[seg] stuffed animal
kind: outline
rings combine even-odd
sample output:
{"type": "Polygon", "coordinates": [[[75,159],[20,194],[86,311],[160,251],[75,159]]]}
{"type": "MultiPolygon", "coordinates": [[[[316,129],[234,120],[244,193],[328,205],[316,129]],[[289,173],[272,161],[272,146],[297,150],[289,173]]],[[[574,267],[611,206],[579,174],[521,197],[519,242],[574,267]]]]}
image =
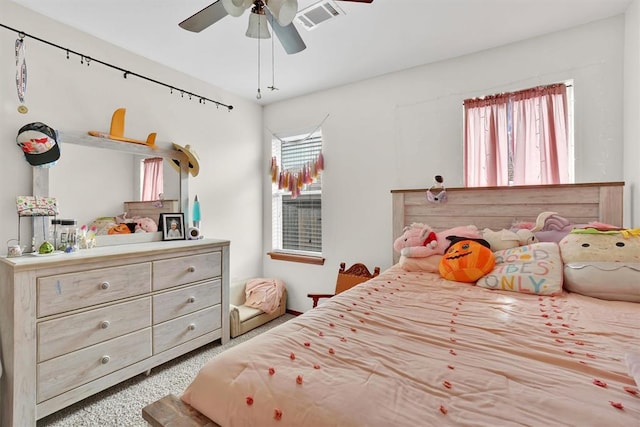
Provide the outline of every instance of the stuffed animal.
{"type": "Polygon", "coordinates": [[[406,257],[426,257],[436,253],[437,241],[436,233],[427,225],[420,223],[412,223],[411,225],[404,228],[402,236],[398,237],[394,242],[393,247],[397,252],[406,257]]]}
{"type": "Polygon", "coordinates": [[[404,228],[403,235],[397,238],[394,242],[394,249],[403,256],[408,257],[427,257],[436,254],[442,255],[451,242],[445,237],[453,235],[472,238],[480,238],[482,237],[476,227],[472,225],[455,227],[439,232],[435,232],[430,226],[420,223],[414,223],[404,228]]]}
{"type": "Polygon", "coordinates": [[[640,230],[637,229],[633,230],[626,229],[602,231],[592,228],[588,228],[575,229],[566,235],[558,244],[560,248],[562,258],[564,263],[572,263],[579,262],[583,263],[598,262],[619,262],[623,263],[627,262],[640,263],[640,230]]]}
{"type": "Polygon", "coordinates": [[[454,236],[448,236],[447,239],[451,244],[442,257],[439,266],[439,271],[442,277],[448,280],[460,282],[471,283],[475,282],[482,277],[492,271],[495,265],[495,256],[487,241],[483,239],[472,239],[464,237],[454,236]]]}
{"type": "Polygon", "coordinates": [[[627,301],[640,303],[640,229],[600,230],[593,228],[573,229],[558,244],[564,264],[564,277],[563,288],[569,291],[606,300],[621,301],[627,301]]]}
{"type": "Polygon", "coordinates": [[[498,231],[494,231],[486,227],[482,232],[482,238],[488,242],[492,251],[504,250],[527,245],[538,242],[538,239],[532,231],[528,229],[519,229],[515,231],[504,229],[498,231]]]}
{"type": "Polygon", "coordinates": [[[488,242],[492,251],[496,251],[514,248],[520,246],[519,238],[516,232],[510,231],[512,230],[503,229],[496,231],[492,230],[486,227],[482,232],[482,238],[488,242]]]}
{"type": "Polygon", "coordinates": [[[537,237],[531,230],[527,229],[519,229],[515,232],[518,237],[519,244],[520,246],[524,246],[539,242],[538,238],[537,237]]]}
{"type": "Polygon", "coordinates": [[[135,227],[135,233],[150,232],[156,232],[158,229],[156,222],[152,219],[147,217],[134,217],[133,219],[136,224],[135,227]]]}
{"type": "Polygon", "coordinates": [[[558,243],[574,229],[593,228],[600,230],[620,230],[617,226],[596,221],[588,223],[573,223],[568,219],[555,212],[542,212],[537,218],[535,227],[531,229],[539,242],[554,242],[558,243]]]}
{"type": "Polygon", "coordinates": [[[129,217],[128,219],[127,216],[127,212],[125,212],[123,213],[115,216],[114,219],[117,225],[118,224],[125,223],[130,221],[129,217]]]}
{"type": "Polygon", "coordinates": [[[95,235],[107,235],[109,229],[117,224],[114,217],[99,217],[94,220],[90,225],[89,223],[89,229],[95,228],[95,235]]]}
{"type": "Polygon", "coordinates": [[[128,227],[126,223],[121,223],[111,227],[107,230],[109,235],[120,234],[130,234],[132,230],[128,227]]]}

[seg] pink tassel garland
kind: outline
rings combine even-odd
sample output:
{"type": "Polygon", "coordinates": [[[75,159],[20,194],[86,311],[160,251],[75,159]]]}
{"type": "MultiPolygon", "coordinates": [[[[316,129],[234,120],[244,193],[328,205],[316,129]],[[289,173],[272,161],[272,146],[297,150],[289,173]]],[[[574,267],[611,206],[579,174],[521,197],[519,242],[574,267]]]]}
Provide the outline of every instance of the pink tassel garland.
{"type": "Polygon", "coordinates": [[[316,167],[318,171],[320,171],[324,170],[324,160],[322,152],[321,151],[318,155],[316,162],[316,167]]]}
{"type": "Polygon", "coordinates": [[[278,185],[278,189],[281,190],[284,188],[284,175],[281,171],[279,174],[278,185]]]}
{"type": "Polygon", "coordinates": [[[277,185],[279,190],[287,191],[291,193],[292,198],[296,198],[304,187],[311,184],[316,181],[320,173],[324,168],[324,159],[321,151],[315,160],[303,165],[301,169],[295,173],[281,169],[278,164],[275,156],[271,157],[270,172],[272,183],[277,185]]]}

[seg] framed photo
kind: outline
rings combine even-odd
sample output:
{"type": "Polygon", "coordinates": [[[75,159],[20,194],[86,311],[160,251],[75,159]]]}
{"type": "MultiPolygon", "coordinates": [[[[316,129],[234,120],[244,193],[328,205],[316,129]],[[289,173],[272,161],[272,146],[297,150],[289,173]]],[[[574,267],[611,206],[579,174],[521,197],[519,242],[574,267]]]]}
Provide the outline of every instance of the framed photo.
{"type": "Polygon", "coordinates": [[[162,213],[160,216],[160,222],[163,236],[163,240],[185,240],[185,232],[184,213],[162,213]]]}

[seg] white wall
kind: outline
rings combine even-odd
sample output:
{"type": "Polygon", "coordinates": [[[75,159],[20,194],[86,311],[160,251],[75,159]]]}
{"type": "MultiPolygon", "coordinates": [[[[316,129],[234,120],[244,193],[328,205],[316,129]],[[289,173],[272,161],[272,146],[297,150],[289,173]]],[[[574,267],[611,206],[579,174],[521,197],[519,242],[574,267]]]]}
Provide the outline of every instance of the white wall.
{"type": "MultiPolygon", "coordinates": [[[[17,112],[18,100],[16,92],[14,46],[18,34],[0,27],[0,140],[3,146],[0,173],[0,212],[4,225],[0,230],[0,245],[17,235],[15,196],[32,194],[32,168],[24,159],[23,153],[15,143],[17,130],[26,123],[40,121],[62,131],[108,130],[113,111],[121,106],[126,108],[125,136],[143,140],[149,132],[156,132],[158,142],[168,147],[170,141],[194,147],[201,160],[200,174],[189,182],[191,196],[197,194],[201,203],[203,234],[207,236],[231,240],[231,277],[260,275],[262,271],[262,158],[261,150],[262,108],[258,105],[72,29],[5,0],[0,0],[0,23],[89,56],[235,107],[232,112],[170,93],[169,89],[132,76],[124,79],[122,73],[94,62],[89,66],[80,64],[80,58],[76,56],[66,59],[65,52],[32,39],[26,38],[28,77],[26,101],[30,113],[23,115],[17,112]]],[[[79,167],[75,187],[71,189],[77,195],[76,206],[62,206],[64,216],[72,217],[83,210],[81,206],[102,198],[106,192],[114,192],[124,185],[117,178],[128,173],[131,165],[117,164],[106,168],[104,154],[85,158],[96,165],[92,169],[100,182],[92,182],[86,167],[79,167]]],[[[130,195],[123,195],[121,201],[130,200],[130,195]]],[[[65,156],[63,142],[61,163],[65,156]]],[[[112,211],[102,214],[114,215],[112,211]]]]}
{"type": "MultiPolygon", "coordinates": [[[[573,29],[442,62],[415,68],[346,86],[267,106],[264,110],[265,127],[277,133],[313,127],[329,114],[323,128],[326,169],[323,174],[323,254],[326,259],[324,266],[270,260],[265,254],[264,274],[269,277],[280,277],[288,283],[289,308],[305,312],[311,305],[307,292],[332,292],[339,262],[364,262],[371,268],[376,265],[387,269],[392,261],[391,208],[390,190],[401,188],[425,188],[431,185],[435,174],[442,174],[448,187],[461,186],[463,182],[462,155],[462,102],[466,98],[574,79],[575,96],[576,182],[623,181],[623,65],[625,17],[619,16],[573,29]]],[[[263,236],[265,253],[271,249],[270,181],[265,179],[263,205],[265,215],[263,236]]],[[[270,134],[264,133],[265,147],[269,145],[270,134]]],[[[269,152],[265,152],[264,166],[268,165],[269,152]]]]}
{"type": "MultiPolygon", "coordinates": [[[[78,57],[67,60],[63,52],[27,38],[28,85],[27,94],[28,116],[18,114],[15,86],[14,33],[0,27],[0,95],[0,136],[4,144],[0,172],[0,212],[6,223],[0,230],[0,244],[16,236],[15,195],[31,194],[31,171],[15,141],[16,130],[28,122],[41,121],[63,131],[106,130],[115,108],[127,107],[126,134],[140,138],[154,130],[160,140],[194,145],[201,159],[201,175],[190,180],[190,191],[201,199],[204,235],[231,240],[231,278],[259,275],[282,278],[288,283],[290,308],[301,312],[310,308],[309,291],[332,291],[339,263],[360,261],[385,268],[391,266],[391,189],[429,187],[435,174],[443,174],[448,186],[462,186],[462,100],[469,97],[574,79],[576,102],[576,178],[578,182],[626,180],[628,190],[639,181],[637,164],[638,114],[638,0],[634,2],[626,18],[621,16],[566,31],[435,64],[420,67],[267,106],[262,107],[69,28],[5,0],[0,0],[2,23],[85,54],[235,106],[231,113],[182,99],[159,86],[134,78],[123,79],[120,73],[97,64],[80,65],[78,57]],[[268,175],[270,136],[266,129],[276,132],[292,132],[313,128],[329,115],[323,126],[325,149],[323,232],[324,266],[270,260],[265,254],[271,249],[270,182],[268,175]]],[[[84,203],[100,196],[85,192],[79,179],[77,192],[84,203]]],[[[638,207],[625,218],[626,224],[638,223],[638,207]]]]}
{"type": "Polygon", "coordinates": [[[629,220],[626,225],[633,228],[640,227],[640,197],[637,192],[640,184],[640,170],[639,166],[640,160],[640,114],[640,0],[634,0],[625,13],[624,88],[624,178],[626,183],[625,194],[625,215],[629,220]]]}

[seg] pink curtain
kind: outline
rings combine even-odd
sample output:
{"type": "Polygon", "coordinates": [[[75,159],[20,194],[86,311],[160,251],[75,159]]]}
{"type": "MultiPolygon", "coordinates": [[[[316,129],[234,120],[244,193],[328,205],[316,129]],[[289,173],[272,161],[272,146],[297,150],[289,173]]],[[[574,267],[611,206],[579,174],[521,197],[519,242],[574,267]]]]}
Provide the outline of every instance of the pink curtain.
{"type": "Polygon", "coordinates": [[[569,183],[566,87],[564,83],[487,97],[480,99],[464,100],[465,118],[465,185],[471,187],[480,186],[527,185],[569,183]]]}
{"type": "Polygon", "coordinates": [[[480,99],[464,100],[465,116],[465,186],[471,187],[482,186],[497,186],[508,185],[508,145],[509,141],[508,134],[508,96],[497,95],[480,99]]]}
{"type": "Polygon", "coordinates": [[[569,182],[568,160],[568,144],[566,90],[566,86],[562,84],[522,91],[515,94],[513,103],[514,143],[514,165],[513,184],[518,185],[555,184],[569,182]]]}
{"type": "Polygon", "coordinates": [[[161,193],[163,193],[163,158],[145,158],[144,163],[142,193],[142,201],[147,201],[158,200],[161,193]]]}

